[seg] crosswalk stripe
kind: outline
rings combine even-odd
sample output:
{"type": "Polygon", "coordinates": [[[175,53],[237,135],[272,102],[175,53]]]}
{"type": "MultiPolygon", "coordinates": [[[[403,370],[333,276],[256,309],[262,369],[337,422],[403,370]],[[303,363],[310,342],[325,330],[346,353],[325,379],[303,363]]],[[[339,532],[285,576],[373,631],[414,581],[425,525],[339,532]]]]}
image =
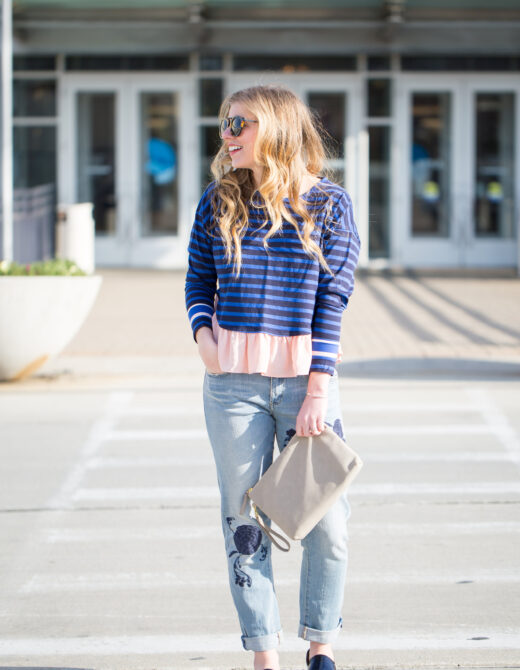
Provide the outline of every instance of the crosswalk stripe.
{"type": "MultiPolygon", "coordinates": [[[[238,634],[200,634],[193,635],[151,635],[54,638],[26,638],[0,639],[0,653],[4,656],[75,656],[90,655],[94,656],[135,655],[143,656],[189,652],[208,653],[243,652],[238,634]]],[[[384,635],[343,634],[334,642],[335,649],[348,651],[399,650],[467,650],[475,651],[484,649],[511,650],[520,650],[520,629],[507,631],[468,626],[462,629],[448,630],[444,627],[439,630],[430,628],[424,631],[417,630],[412,637],[395,631],[384,635]]],[[[304,651],[309,644],[293,635],[283,635],[282,651],[304,651]]]]}
{"type": "MultiPolygon", "coordinates": [[[[417,413],[424,413],[428,414],[435,413],[477,413],[481,410],[478,405],[458,403],[433,403],[429,404],[423,403],[349,403],[347,407],[348,412],[351,416],[354,412],[371,413],[382,413],[386,412],[394,414],[417,413]]],[[[177,405],[153,407],[144,407],[134,406],[121,409],[119,416],[160,417],[176,417],[190,415],[204,415],[203,405],[185,405],[177,405]]]]}
{"type": "MultiPolygon", "coordinates": [[[[136,541],[178,541],[218,538],[222,537],[222,530],[218,524],[211,526],[142,528],[138,530],[113,528],[81,528],[77,529],[65,528],[46,529],[44,542],[52,544],[70,543],[113,542],[136,541]]],[[[520,522],[495,522],[427,523],[423,524],[413,523],[392,523],[350,522],[348,526],[351,536],[376,534],[380,537],[387,535],[406,535],[419,536],[467,535],[502,534],[520,533],[520,522]]]]}
{"type": "MultiPolygon", "coordinates": [[[[373,435],[380,435],[384,436],[395,435],[488,435],[493,433],[493,427],[487,424],[444,424],[426,425],[422,424],[406,425],[348,425],[345,429],[347,436],[358,435],[368,436],[373,435]]],[[[172,429],[154,430],[137,429],[133,430],[114,430],[107,432],[104,438],[105,441],[150,441],[198,439],[207,439],[207,433],[205,429],[172,429]]]]}
{"type": "MultiPolygon", "coordinates": [[[[354,483],[350,491],[350,496],[371,495],[376,496],[397,495],[507,495],[520,493],[520,482],[514,481],[499,481],[495,482],[415,483],[400,483],[386,482],[370,484],[364,484],[354,483]]],[[[104,500],[108,501],[127,500],[171,500],[218,499],[219,491],[217,486],[181,487],[173,487],[123,488],[78,488],[72,498],[76,501],[86,500],[95,501],[104,500]]]]}
{"type": "MultiPolygon", "coordinates": [[[[452,452],[446,451],[431,451],[427,453],[407,451],[372,452],[366,448],[363,452],[363,462],[368,463],[400,463],[417,462],[421,463],[442,462],[491,463],[495,462],[499,463],[510,462],[511,454],[499,452],[457,451],[452,452]]],[[[87,465],[87,469],[142,468],[189,467],[209,467],[214,468],[214,462],[211,454],[209,451],[206,458],[196,458],[188,456],[140,457],[101,457],[93,458],[87,465]]]]}
{"type": "Polygon", "coordinates": [[[74,495],[74,500],[127,500],[172,499],[188,500],[199,499],[217,499],[219,495],[219,491],[217,486],[197,487],[175,487],[128,488],[81,488],[76,491],[74,495]]]}
{"type": "MultiPolygon", "coordinates": [[[[23,593],[43,593],[67,591],[105,591],[128,590],[148,590],[186,587],[190,589],[227,586],[228,582],[226,574],[222,572],[204,577],[197,574],[191,577],[170,572],[155,573],[120,572],[116,573],[104,573],[44,575],[35,575],[19,589],[23,593]]],[[[466,572],[449,573],[444,570],[441,574],[421,573],[412,574],[404,570],[399,573],[387,573],[377,572],[363,573],[352,571],[348,578],[349,586],[358,584],[387,585],[433,585],[452,586],[458,583],[493,584],[515,584],[520,582],[520,575],[517,571],[511,572],[500,570],[476,571],[470,569],[466,572]]],[[[275,579],[278,587],[299,585],[299,575],[287,576],[280,575],[275,579]]]]}

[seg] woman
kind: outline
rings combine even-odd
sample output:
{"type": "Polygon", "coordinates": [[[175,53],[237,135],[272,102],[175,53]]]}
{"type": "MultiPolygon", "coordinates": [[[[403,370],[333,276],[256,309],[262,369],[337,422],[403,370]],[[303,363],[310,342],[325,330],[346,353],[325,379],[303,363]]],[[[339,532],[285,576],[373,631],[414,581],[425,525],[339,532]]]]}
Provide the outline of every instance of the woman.
{"type": "MultiPolygon", "coordinates": [[[[353,277],[360,246],[348,194],[321,175],[326,153],[311,112],[298,97],[283,87],[259,86],[238,91],[225,99],[220,109],[222,145],[211,166],[214,179],[198,204],[189,247],[189,267],[186,280],[186,303],[194,337],[207,371],[204,383],[204,403],[207,428],[216,463],[231,590],[241,624],[243,648],[254,651],[254,670],[279,670],[278,647],[281,629],[272,576],[270,543],[248,510],[240,514],[244,494],[272,463],[275,437],[281,451],[295,433],[304,436],[320,434],[327,422],[342,436],[337,374],[335,368],[339,347],[341,316],[353,289],[353,277]]],[[[303,541],[300,594],[300,637],[311,642],[307,658],[310,670],[333,670],[332,644],[341,625],[341,611],[347,560],[347,521],[350,506],[343,497],[303,541]]]]}

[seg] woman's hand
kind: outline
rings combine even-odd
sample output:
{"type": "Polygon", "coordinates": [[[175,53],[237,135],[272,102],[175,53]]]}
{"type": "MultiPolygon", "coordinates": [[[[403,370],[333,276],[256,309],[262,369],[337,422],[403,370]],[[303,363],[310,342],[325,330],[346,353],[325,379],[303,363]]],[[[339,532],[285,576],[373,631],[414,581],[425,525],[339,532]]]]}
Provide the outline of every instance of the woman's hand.
{"type": "Polygon", "coordinates": [[[330,378],[329,373],[311,372],[309,378],[307,394],[296,419],[296,433],[300,436],[310,436],[319,434],[325,429],[325,419],[328,402],[328,389],[330,378]]]}
{"type": "Polygon", "coordinates": [[[296,420],[296,433],[300,436],[310,436],[319,434],[324,430],[325,424],[325,418],[328,402],[327,398],[314,398],[310,396],[306,396],[296,420]]]}
{"type": "Polygon", "coordinates": [[[209,327],[203,326],[196,332],[196,339],[198,346],[199,354],[208,372],[215,374],[222,374],[223,372],[218,361],[218,349],[217,344],[214,339],[212,331],[209,327]]]}

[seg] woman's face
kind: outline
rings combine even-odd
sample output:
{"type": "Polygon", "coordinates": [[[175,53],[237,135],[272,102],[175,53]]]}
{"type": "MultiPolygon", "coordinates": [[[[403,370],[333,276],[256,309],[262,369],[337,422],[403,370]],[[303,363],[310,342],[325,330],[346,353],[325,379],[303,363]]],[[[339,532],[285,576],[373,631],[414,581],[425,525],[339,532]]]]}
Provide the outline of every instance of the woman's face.
{"type": "MultiPolygon", "coordinates": [[[[222,139],[230,156],[233,168],[242,168],[254,170],[255,178],[261,175],[262,169],[254,160],[254,148],[258,130],[258,123],[252,123],[246,122],[239,136],[234,138],[229,128],[224,133],[222,139]]],[[[237,116],[241,116],[247,119],[257,120],[255,116],[240,102],[236,102],[231,105],[228,115],[230,117],[237,116]]]]}

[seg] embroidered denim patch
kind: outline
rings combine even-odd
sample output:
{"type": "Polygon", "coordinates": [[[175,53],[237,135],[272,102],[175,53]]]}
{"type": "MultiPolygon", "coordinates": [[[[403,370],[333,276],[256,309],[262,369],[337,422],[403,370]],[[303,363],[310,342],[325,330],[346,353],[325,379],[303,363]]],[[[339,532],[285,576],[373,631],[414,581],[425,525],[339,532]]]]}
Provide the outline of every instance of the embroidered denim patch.
{"type": "MultiPolygon", "coordinates": [[[[236,549],[230,552],[228,557],[236,556],[233,562],[233,569],[235,576],[235,583],[242,587],[246,586],[251,588],[252,582],[250,576],[245,573],[240,559],[244,556],[251,556],[255,554],[261,545],[262,535],[260,528],[250,524],[243,524],[233,528],[234,517],[225,517],[228,525],[233,534],[233,539],[236,549]]],[[[263,546],[259,561],[265,560],[267,553],[267,548],[263,546]]]]}

